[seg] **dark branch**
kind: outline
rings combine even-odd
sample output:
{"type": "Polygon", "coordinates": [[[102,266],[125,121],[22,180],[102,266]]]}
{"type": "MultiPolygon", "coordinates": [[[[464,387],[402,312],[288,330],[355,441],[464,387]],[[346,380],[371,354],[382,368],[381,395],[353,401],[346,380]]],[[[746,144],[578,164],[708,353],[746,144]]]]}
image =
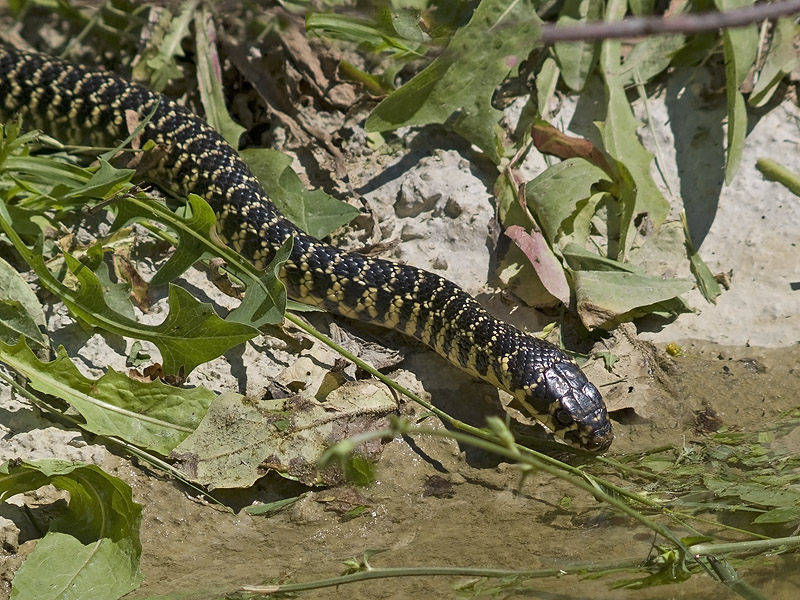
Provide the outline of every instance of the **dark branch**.
{"type": "Polygon", "coordinates": [[[543,25],[541,40],[543,44],[566,41],[581,41],[636,37],[651,35],[683,33],[688,34],[742,26],[800,12],[800,0],[784,0],[784,1],[725,12],[711,12],[670,17],[647,17],[629,18],[614,22],[595,22],[571,26],[559,26],[548,24],[543,25]]]}

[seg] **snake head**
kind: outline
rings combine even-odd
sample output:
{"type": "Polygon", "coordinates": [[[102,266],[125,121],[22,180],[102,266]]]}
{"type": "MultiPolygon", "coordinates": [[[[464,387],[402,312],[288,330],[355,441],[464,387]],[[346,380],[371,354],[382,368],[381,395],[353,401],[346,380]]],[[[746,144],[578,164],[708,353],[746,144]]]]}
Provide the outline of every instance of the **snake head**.
{"type": "Polygon", "coordinates": [[[592,451],[603,451],[609,448],[613,440],[613,432],[605,404],[599,391],[586,377],[575,363],[564,361],[557,361],[545,370],[535,386],[529,386],[520,400],[537,418],[541,420],[556,434],[571,444],[592,451]]]}

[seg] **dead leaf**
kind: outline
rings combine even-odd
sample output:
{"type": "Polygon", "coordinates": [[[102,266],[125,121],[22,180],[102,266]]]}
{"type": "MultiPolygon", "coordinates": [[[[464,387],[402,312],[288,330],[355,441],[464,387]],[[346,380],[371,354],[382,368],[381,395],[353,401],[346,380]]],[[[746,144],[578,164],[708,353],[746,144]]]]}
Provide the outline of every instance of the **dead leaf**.
{"type": "Polygon", "coordinates": [[[570,288],[561,264],[550,248],[541,232],[534,230],[529,233],[522,226],[514,225],[505,230],[505,235],[513,241],[529,260],[542,284],[549,293],[564,304],[569,306],[570,298],[570,288]]]}
{"type": "Polygon", "coordinates": [[[542,120],[536,120],[531,130],[534,144],[538,150],[544,154],[549,154],[565,159],[576,157],[582,158],[590,162],[610,175],[614,174],[603,153],[597,148],[588,139],[569,136],[542,120]]]}
{"type": "MultiPolygon", "coordinates": [[[[318,470],[317,463],[322,454],[333,444],[363,432],[386,427],[385,417],[396,410],[396,403],[384,385],[370,381],[349,383],[329,393],[324,403],[304,394],[276,400],[254,399],[231,393],[222,394],[212,403],[199,427],[175,449],[171,456],[190,479],[210,488],[248,487],[270,470],[308,485],[340,483],[344,475],[336,469],[318,470]]],[[[374,460],[383,448],[379,439],[359,447],[360,455],[374,460]]]]}

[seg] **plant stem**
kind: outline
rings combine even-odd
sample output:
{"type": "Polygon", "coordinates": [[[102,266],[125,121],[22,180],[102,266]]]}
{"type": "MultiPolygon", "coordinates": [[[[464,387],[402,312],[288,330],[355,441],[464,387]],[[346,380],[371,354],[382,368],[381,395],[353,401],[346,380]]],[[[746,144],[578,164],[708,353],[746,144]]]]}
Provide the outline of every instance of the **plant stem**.
{"type": "Polygon", "coordinates": [[[411,567],[389,568],[373,568],[366,566],[364,570],[331,578],[293,584],[258,586],[244,586],[240,591],[265,595],[305,591],[354,583],[367,580],[400,577],[441,576],[498,578],[513,577],[522,580],[556,576],[568,574],[581,574],[601,571],[638,568],[641,564],[641,560],[632,560],[609,563],[594,563],[528,570],[451,567],[411,567]]]}
{"type": "Polygon", "coordinates": [[[777,182],[783,185],[796,196],[800,196],[800,176],[778,163],[770,159],[764,158],[759,158],[756,163],[757,168],[764,176],[768,180],[777,182]]]}
{"type": "Polygon", "coordinates": [[[759,552],[775,549],[789,550],[793,548],[800,547],[800,536],[791,536],[787,537],[740,542],[721,543],[717,544],[711,543],[702,543],[693,545],[689,547],[689,551],[695,556],[719,555],[728,553],[759,552]]]}

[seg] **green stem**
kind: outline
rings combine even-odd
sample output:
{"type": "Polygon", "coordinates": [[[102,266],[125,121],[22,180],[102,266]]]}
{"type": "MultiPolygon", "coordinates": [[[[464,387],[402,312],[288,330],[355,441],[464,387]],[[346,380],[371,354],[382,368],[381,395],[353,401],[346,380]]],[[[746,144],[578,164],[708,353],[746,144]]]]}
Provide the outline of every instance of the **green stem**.
{"type": "Polygon", "coordinates": [[[638,568],[641,564],[641,560],[636,560],[607,563],[582,564],[530,570],[522,570],[452,567],[411,567],[389,568],[372,568],[366,565],[365,570],[335,577],[302,583],[265,586],[246,586],[240,590],[244,592],[267,595],[305,591],[348,584],[375,579],[402,577],[443,576],[457,577],[516,578],[520,580],[550,577],[568,574],[581,574],[601,571],[638,568]]]}
{"type": "Polygon", "coordinates": [[[796,196],[800,196],[800,176],[778,163],[770,159],[764,158],[759,158],[756,163],[757,169],[762,172],[766,179],[777,182],[783,185],[796,196]]]}
{"type": "Polygon", "coordinates": [[[689,551],[695,556],[722,555],[722,554],[750,552],[755,553],[771,550],[785,550],[800,547],[800,536],[790,536],[788,537],[767,539],[742,542],[736,542],[713,544],[715,543],[702,543],[693,545],[689,547],[689,551]]]}

